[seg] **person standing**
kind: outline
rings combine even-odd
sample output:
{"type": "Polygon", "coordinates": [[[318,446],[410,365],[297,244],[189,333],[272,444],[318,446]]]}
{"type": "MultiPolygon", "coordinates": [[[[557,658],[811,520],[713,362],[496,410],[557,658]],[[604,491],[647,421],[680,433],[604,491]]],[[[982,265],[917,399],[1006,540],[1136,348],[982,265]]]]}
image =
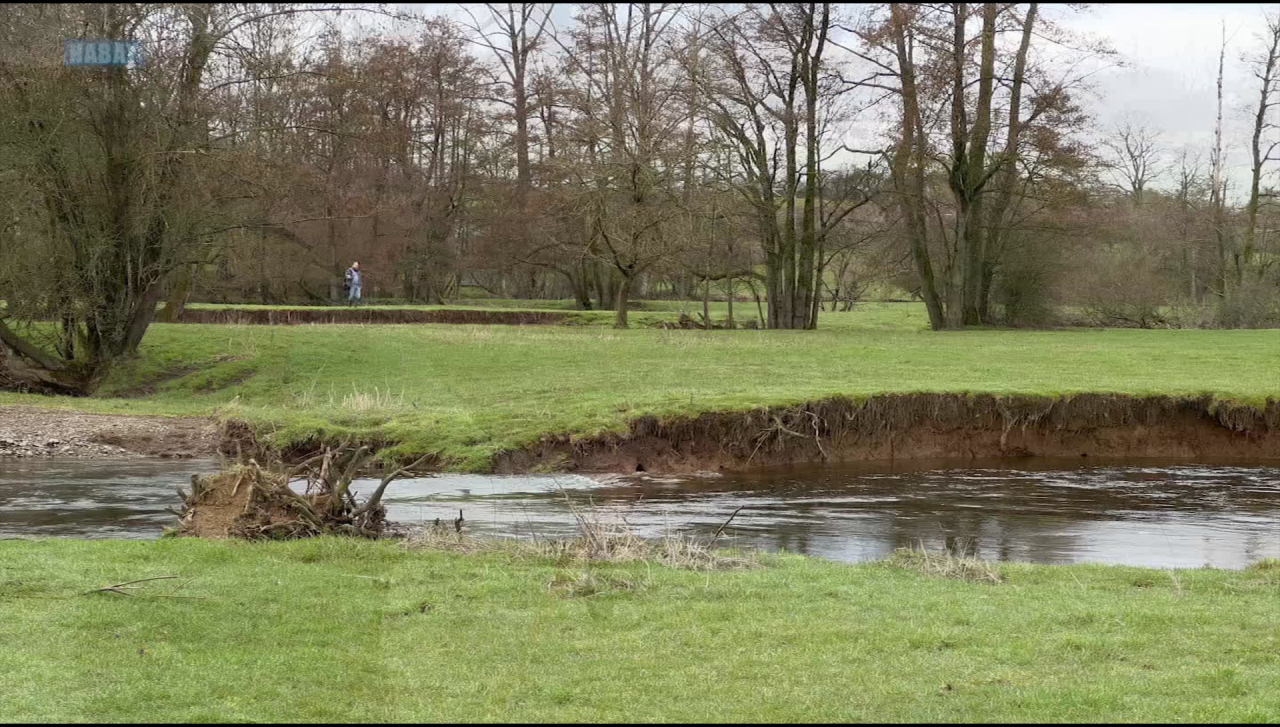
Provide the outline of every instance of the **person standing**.
{"type": "Polygon", "coordinates": [[[359,262],[357,261],[352,263],[351,267],[346,270],[344,277],[344,286],[348,292],[348,302],[350,306],[358,305],[361,297],[361,275],[359,262]]]}

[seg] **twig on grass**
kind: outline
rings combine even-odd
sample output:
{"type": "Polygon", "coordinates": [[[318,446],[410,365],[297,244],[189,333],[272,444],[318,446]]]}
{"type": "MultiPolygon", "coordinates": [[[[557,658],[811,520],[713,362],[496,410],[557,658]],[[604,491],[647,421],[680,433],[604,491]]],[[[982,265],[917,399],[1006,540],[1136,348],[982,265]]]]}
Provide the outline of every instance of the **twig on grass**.
{"type": "Polygon", "coordinates": [[[135,580],[96,589],[86,591],[84,595],[100,592],[111,592],[118,593],[122,595],[134,595],[122,589],[131,588],[135,590],[139,587],[133,584],[136,584],[153,581],[179,578],[179,576],[173,575],[169,575],[135,580]]]}

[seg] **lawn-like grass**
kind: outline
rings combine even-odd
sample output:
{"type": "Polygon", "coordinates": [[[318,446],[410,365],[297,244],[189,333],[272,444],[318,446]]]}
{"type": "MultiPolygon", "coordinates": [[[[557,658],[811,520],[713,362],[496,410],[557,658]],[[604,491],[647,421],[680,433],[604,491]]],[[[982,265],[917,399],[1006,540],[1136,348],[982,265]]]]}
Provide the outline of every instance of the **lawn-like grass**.
{"type": "Polygon", "coordinates": [[[352,435],[402,443],[391,454],[442,453],[457,470],[483,470],[494,453],[530,443],[545,433],[621,431],[630,418],[793,403],[835,395],[930,392],[1063,395],[1084,392],[1187,395],[1209,394],[1249,404],[1280,397],[1280,330],[1179,330],[929,331],[917,304],[880,304],[851,313],[826,315],[826,327],[816,331],[615,330],[595,327],[442,325],[310,325],[298,326],[153,324],[142,344],[140,358],[120,368],[92,399],[63,399],[0,393],[0,403],[33,404],[103,412],[234,417],[250,421],[277,443],[352,435]],[[135,398],[115,398],[150,383],[157,391],[135,398]]]}
{"type": "Polygon", "coordinates": [[[394,544],[324,539],[286,543],[66,541],[0,542],[0,720],[20,722],[221,721],[322,722],[658,722],[665,721],[1264,722],[1280,720],[1275,678],[1280,669],[1280,572],[1272,561],[1246,571],[1153,571],[1121,567],[1002,565],[1003,584],[974,583],[924,575],[882,563],[851,566],[792,556],[765,558],[765,568],[697,573],[648,564],[590,566],[496,553],[472,555],[404,551],[394,544]],[[130,596],[84,591],[126,581],[166,575],[182,575],[182,581],[154,581],[130,596]],[[596,587],[574,591],[551,585],[585,580],[596,587]]]}

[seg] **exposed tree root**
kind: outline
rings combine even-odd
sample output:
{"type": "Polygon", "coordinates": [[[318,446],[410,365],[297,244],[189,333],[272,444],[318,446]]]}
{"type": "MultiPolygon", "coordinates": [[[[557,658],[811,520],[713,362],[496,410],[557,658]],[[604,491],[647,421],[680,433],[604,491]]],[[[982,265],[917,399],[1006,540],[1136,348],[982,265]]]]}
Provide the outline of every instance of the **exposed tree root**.
{"type": "Polygon", "coordinates": [[[328,449],[286,472],[275,472],[262,467],[253,459],[210,477],[192,476],[192,493],[179,492],[185,503],[180,533],[208,538],[285,539],[335,534],[374,538],[382,535],[387,523],[381,500],[388,486],[408,469],[420,465],[426,457],[407,467],[396,469],[385,476],[376,490],[364,502],[357,502],[350,489],[351,482],[372,456],[367,446],[356,449],[328,449]],[[295,481],[306,481],[305,494],[299,494],[288,485],[295,481]]]}

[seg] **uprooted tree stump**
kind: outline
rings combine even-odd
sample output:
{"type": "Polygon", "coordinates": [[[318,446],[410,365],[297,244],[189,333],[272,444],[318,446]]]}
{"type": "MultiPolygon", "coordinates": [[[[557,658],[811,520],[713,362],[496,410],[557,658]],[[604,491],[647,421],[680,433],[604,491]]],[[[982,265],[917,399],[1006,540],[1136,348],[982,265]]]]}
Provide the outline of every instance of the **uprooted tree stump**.
{"type": "Polygon", "coordinates": [[[192,476],[192,492],[178,491],[185,503],[180,534],[207,538],[286,539],[339,534],[374,538],[382,534],[386,526],[385,508],[380,503],[387,486],[405,472],[425,461],[425,457],[408,466],[393,470],[381,480],[379,487],[364,502],[358,502],[350,488],[352,480],[372,456],[366,446],[355,450],[328,450],[287,471],[279,472],[264,468],[253,460],[208,477],[192,476]],[[297,480],[307,482],[304,494],[297,493],[289,485],[297,480]]]}

